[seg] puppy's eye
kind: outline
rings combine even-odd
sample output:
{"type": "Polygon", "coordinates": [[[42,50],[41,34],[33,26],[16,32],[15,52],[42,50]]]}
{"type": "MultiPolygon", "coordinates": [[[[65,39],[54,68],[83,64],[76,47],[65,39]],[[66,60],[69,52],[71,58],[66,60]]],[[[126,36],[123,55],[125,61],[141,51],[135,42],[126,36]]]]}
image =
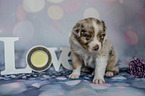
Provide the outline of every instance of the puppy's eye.
{"type": "Polygon", "coordinates": [[[102,34],[99,36],[102,40],[105,36],[105,34],[102,34]]]}
{"type": "Polygon", "coordinates": [[[91,38],[91,35],[87,35],[85,36],[87,41],[88,40],[91,38]]]}
{"type": "Polygon", "coordinates": [[[81,32],[86,32],[86,30],[82,29],[81,32]]]}

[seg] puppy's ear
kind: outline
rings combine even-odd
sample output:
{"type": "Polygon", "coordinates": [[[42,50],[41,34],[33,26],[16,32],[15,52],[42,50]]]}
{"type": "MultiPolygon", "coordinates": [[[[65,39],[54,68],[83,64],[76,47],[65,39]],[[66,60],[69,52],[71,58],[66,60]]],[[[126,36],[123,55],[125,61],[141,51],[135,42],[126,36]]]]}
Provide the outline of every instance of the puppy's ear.
{"type": "Polygon", "coordinates": [[[102,45],[103,45],[106,39],[106,30],[107,28],[104,21],[102,20],[101,19],[101,24],[103,28],[103,33],[105,36],[103,38],[102,45]]]}
{"type": "Polygon", "coordinates": [[[81,25],[82,24],[78,23],[73,27],[73,34],[74,34],[78,37],[80,37],[81,33],[81,25]]]}
{"type": "Polygon", "coordinates": [[[107,28],[104,21],[102,20],[101,19],[101,23],[103,27],[103,30],[105,33],[107,28]]]}

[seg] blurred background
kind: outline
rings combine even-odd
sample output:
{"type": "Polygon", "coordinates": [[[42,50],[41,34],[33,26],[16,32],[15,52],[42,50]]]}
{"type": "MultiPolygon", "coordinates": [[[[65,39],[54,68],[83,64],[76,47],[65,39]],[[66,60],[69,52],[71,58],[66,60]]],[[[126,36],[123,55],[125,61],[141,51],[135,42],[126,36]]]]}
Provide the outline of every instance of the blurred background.
{"type": "MultiPolygon", "coordinates": [[[[32,47],[38,45],[43,45],[47,47],[69,47],[69,36],[72,28],[78,20],[83,19],[89,17],[94,17],[100,20],[104,20],[107,26],[107,32],[119,54],[120,63],[127,64],[130,59],[134,57],[141,57],[145,59],[145,0],[0,0],[0,37],[19,37],[19,41],[15,42],[16,67],[20,67],[25,65],[25,57],[28,50],[32,47]]],[[[4,44],[0,40],[0,65],[4,65],[4,44]]],[[[0,71],[4,68],[0,67],[0,71]]]]}

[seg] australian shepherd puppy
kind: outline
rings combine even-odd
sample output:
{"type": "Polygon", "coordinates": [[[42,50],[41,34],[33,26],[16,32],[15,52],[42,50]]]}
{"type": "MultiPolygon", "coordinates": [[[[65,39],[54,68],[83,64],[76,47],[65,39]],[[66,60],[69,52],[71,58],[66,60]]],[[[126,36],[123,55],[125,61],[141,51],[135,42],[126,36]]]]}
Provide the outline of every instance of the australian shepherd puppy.
{"type": "Polygon", "coordinates": [[[71,55],[73,66],[73,71],[69,76],[69,78],[74,79],[75,79],[79,78],[82,66],[85,66],[90,67],[95,69],[94,72],[94,76],[93,83],[98,84],[100,84],[105,83],[104,76],[104,75],[107,77],[111,77],[115,75],[115,74],[119,72],[119,69],[117,64],[118,60],[118,56],[117,52],[113,46],[111,42],[111,41],[106,33],[106,26],[104,22],[105,21],[99,21],[98,19],[92,18],[87,18],[77,22],[77,23],[73,28],[72,33],[70,37],[71,53],[72,51],[71,55]]]}

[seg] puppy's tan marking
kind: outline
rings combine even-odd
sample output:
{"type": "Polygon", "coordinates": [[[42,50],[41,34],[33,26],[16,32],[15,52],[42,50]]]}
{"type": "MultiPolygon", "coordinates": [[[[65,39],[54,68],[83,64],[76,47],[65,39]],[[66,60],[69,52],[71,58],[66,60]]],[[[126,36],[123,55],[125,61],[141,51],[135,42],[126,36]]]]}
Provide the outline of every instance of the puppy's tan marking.
{"type": "Polygon", "coordinates": [[[75,79],[79,78],[82,64],[82,62],[80,58],[76,53],[75,55],[72,51],[71,55],[73,58],[72,59],[73,67],[73,71],[71,75],[69,75],[69,78],[74,79],[75,79]]]}

